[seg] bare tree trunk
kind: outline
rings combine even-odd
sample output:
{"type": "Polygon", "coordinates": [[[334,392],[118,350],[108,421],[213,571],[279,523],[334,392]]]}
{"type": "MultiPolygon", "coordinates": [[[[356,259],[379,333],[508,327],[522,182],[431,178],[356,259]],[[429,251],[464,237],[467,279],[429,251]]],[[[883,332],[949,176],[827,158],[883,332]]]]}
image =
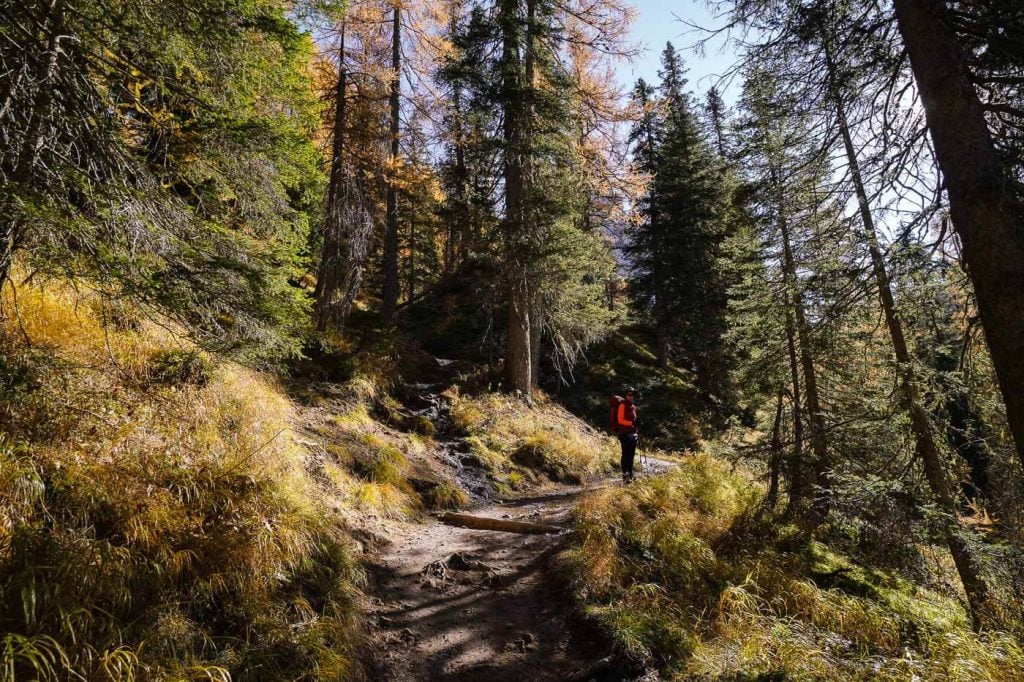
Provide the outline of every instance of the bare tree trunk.
{"type": "Polygon", "coordinates": [[[880,300],[895,356],[903,406],[910,416],[916,455],[922,461],[930,488],[947,520],[945,531],[946,540],[963,583],[976,629],[980,626],[979,615],[988,599],[988,588],[962,537],[965,530],[957,516],[956,501],[927,411],[923,405],[911,355],[905,337],[902,323],[897,312],[889,276],[879,243],[857,153],[852,139],[844,102],[836,84],[836,66],[832,57],[827,36],[823,41],[830,92],[857,200],[880,300]]]}
{"type": "Polygon", "coordinates": [[[893,0],[895,13],[921,97],[940,168],[945,179],[954,227],[961,238],[963,261],[972,281],[992,360],[1006,406],[1007,417],[1020,460],[1024,465],[1024,204],[1014,194],[1014,184],[1001,165],[984,114],[984,110],[971,81],[966,54],[952,27],[946,4],[939,0],[893,0]]]}
{"type": "Polygon", "coordinates": [[[448,273],[455,271],[459,262],[464,263],[468,257],[470,242],[468,194],[467,169],[465,161],[465,143],[460,85],[456,85],[452,97],[456,180],[455,195],[458,210],[450,232],[445,269],[448,273]]]}
{"type": "Polygon", "coordinates": [[[505,211],[504,222],[508,310],[506,361],[505,371],[509,390],[519,392],[528,398],[532,393],[531,323],[530,312],[531,299],[528,278],[528,264],[522,249],[525,227],[523,199],[524,189],[522,125],[523,121],[521,97],[522,81],[518,16],[518,2],[514,0],[503,0],[500,5],[505,75],[505,93],[504,110],[503,133],[505,150],[504,167],[505,211]]]}
{"type": "MultiPolygon", "coordinates": [[[[533,126],[535,112],[536,64],[536,31],[535,20],[537,0],[526,0],[526,26],[524,52],[524,81],[525,87],[522,125],[523,137],[526,147],[523,156],[524,191],[531,181],[533,126]]],[[[530,278],[530,381],[531,389],[539,389],[540,379],[540,353],[543,327],[543,300],[534,278],[530,278]]],[[[530,241],[531,246],[542,239],[541,227],[538,223],[535,212],[527,202],[523,207],[523,214],[525,233],[530,241]]],[[[537,265],[534,261],[527,264],[528,271],[534,271],[537,265]]]]}
{"type": "Polygon", "coordinates": [[[415,297],[415,279],[416,275],[415,271],[416,239],[416,228],[415,211],[411,209],[409,219],[409,254],[408,277],[408,302],[411,303],[415,297]]]}
{"type": "MultiPolygon", "coordinates": [[[[788,220],[782,197],[777,198],[779,213],[779,224],[783,245],[783,269],[792,308],[798,345],[799,358],[803,376],[804,393],[810,429],[810,439],[813,458],[811,465],[813,484],[824,490],[831,488],[827,472],[829,460],[823,415],[821,411],[817,383],[817,378],[811,346],[811,335],[796,274],[796,264],[792,249],[788,220]]],[[[811,507],[815,520],[822,520],[828,511],[828,495],[820,492],[814,496],[811,507]]]]}
{"type": "Polygon", "coordinates": [[[791,394],[791,405],[793,421],[793,452],[788,468],[790,482],[789,489],[789,507],[795,509],[801,505],[805,496],[803,470],[803,427],[800,376],[798,356],[796,348],[795,325],[793,321],[792,306],[787,292],[784,304],[786,308],[785,315],[785,328],[792,389],[791,394]]]}
{"type": "Polygon", "coordinates": [[[539,388],[540,384],[540,369],[541,351],[542,331],[543,325],[541,319],[541,315],[538,304],[535,301],[531,308],[530,342],[531,346],[530,352],[531,368],[531,386],[535,389],[539,388]]]}
{"type": "Polygon", "coordinates": [[[669,328],[669,317],[660,279],[656,274],[654,283],[655,291],[654,316],[655,332],[655,346],[657,366],[660,370],[668,367],[671,350],[671,344],[669,328]]]}
{"type": "Polygon", "coordinates": [[[399,295],[399,266],[398,261],[399,239],[397,183],[394,175],[399,155],[401,68],[401,0],[393,0],[392,45],[392,61],[393,77],[390,90],[390,171],[386,196],[386,222],[384,239],[382,305],[381,314],[385,322],[393,323],[399,295]]]}
{"type": "Polygon", "coordinates": [[[344,157],[344,142],[346,123],[346,103],[347,69],[345,56],[345,20],[340,25],[339,63],[339,76],[335,92],[333,136],[327,207],[322,233],[323,243],[315,293],[315,319],[317,331],[342,330],[362,282],[363,268],[368,242],[370,224],[356,183],[348,174],[344,157]]]}

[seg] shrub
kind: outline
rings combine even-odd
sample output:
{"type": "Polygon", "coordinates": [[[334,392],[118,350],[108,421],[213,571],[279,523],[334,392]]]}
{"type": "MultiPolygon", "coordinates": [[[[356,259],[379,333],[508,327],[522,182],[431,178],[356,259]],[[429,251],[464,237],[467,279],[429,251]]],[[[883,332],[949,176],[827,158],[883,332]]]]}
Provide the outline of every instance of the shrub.
{"type": "Polygon", "coordinates": [[[186,350],[171,349],[158,351],[151,360],[151,377],[156,382],[171,386],[191,385],[200,387],[208,384],[211,378],[212,368],[211,362],[198,351],[190,349],[186,350]]]}

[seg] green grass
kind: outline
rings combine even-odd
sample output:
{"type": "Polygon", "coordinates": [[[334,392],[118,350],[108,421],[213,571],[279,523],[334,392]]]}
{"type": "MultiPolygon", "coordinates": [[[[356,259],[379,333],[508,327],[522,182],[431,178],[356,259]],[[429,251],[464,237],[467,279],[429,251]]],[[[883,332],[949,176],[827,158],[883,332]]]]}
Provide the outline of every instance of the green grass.
{"type": "Polygon", "coordinates": [[[710,679],[921,680],[1024,680],[1024,650],[1010,634],[994,632],[975,634],[957,597],[917,585],[888,572],[857,565],[783,521],[760,513],[762,489],[743,473],[707,455],[697,455],[668,475],[644,480],[630,487],[601,490],[583,499],[576,512],[577,530],[567,561],[581,605],[610,633],[620,651],[660,668],[667,679],[710,679]]]}

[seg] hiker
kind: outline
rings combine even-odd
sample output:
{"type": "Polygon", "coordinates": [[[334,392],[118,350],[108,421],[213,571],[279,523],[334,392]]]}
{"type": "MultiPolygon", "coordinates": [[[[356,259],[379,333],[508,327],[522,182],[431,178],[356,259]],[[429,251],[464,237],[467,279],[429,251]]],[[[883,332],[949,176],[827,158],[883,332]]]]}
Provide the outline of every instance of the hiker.
{"type": "Polygon", "coordinates": [[[610,415],[611,429],[618,437],[621,447],[621,469],[624,483],[631,483],[634,478],[633,464],[639,440],[639,428],[640,422],[634,402],[636,392],[634,388],[630,387],[624,391],[624,397],[614,396],[610,399],[610,415]]]}

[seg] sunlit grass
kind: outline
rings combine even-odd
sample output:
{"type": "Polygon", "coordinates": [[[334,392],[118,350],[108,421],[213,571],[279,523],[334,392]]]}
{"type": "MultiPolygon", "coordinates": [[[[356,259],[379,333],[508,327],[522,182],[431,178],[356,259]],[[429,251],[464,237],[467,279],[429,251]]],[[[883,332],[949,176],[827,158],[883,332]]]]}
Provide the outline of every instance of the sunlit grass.
{"type": "Polygon", "coordinates": [[[601,622],[623,652],[659,666],[670,679],[739,679],[758,678],[842,680],[1024,680],[1024,654],[1018,641],[1003,632],[973,633],[960,601],[882,571],[868,571],[821,544],[803,539],[798,529],[760,513],[762,490],[749,476],[708,455],[690,458],[671,474],[641,481],[628,489],[616,488],[592,492],[577,506],[577,535],[567,558],[579,596],[589,613],[601,622]],[[842,574],[842,588],[822,586],[814,576],[842,574]]]}
{"type": "Polygon", "coordinates": [[[307,452],[294,433],[295,408],[272,379],[238,365],[213,362],[167,323],[120,306],[114,314],[97,296],[58,285],[6,287],[0,333],[5,432],[0,442],[0,628],[4,632],[0,657],[3,679],[252,679],[291,679],[318,669],[337,677],[350,668],[358,633],[354,594],[361,575],[335,513],[335,501],[307,474],[307,452]]]}
{"type": "Polygon", "coordinates": [[[607,472],[615,458],[615,445],[612,439],[588,428],[561,407],[541,396],[530,407],[520,400],[500,394],[491,393],[480,396],[452,396],[452,417],[456,426],[469,436],[467,440],[473,452],[490,471],[504,471],[515,465],[535,470],[554,480],[576,482],[591,480],[607,472]]]}

